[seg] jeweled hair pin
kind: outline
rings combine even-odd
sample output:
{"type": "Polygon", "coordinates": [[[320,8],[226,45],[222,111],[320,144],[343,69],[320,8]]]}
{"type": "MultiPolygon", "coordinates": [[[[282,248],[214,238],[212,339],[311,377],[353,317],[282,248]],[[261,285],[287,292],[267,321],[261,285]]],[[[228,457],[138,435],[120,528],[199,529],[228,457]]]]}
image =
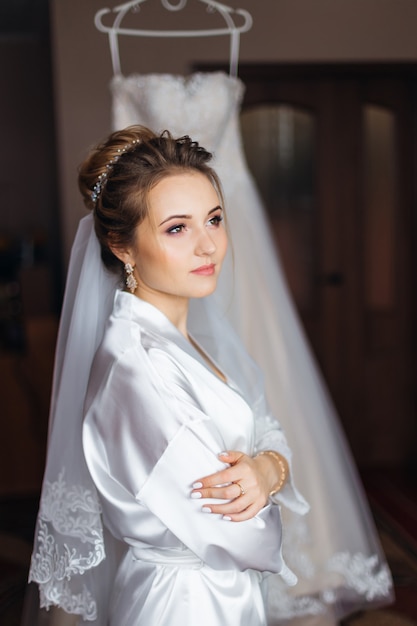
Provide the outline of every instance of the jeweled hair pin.
{"type": "Polygon", "coordinates": [[[110,173],[113,167],[124,153],[128,152],[130,149],[141,141],[137,139],[127,144],[122,148],[117,149],[117,153],[106,165],[106,169],[99,175],[97,180],[92,190],[91,194],[91,198],[94,203],[96,203],[101,194],[110,173]]]}

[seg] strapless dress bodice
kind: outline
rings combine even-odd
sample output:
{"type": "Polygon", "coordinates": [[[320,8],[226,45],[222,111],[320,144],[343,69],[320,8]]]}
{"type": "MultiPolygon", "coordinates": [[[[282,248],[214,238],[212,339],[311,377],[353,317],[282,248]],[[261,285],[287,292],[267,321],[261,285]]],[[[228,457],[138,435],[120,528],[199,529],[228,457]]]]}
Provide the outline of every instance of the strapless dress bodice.
{"type": "Polygon", "coordinates": [[[157,132],[167,129],[175,136],[189,135],[210,151],[216,151],[223,137],[230,121],[239,109],[244,90],[243,82],[222,72],[203,73],[199,72],[187,76],[164,74],[151,74],[123,76],[115,76],[111,83],[113,102],[113,124],[115,128],[123,128],[132,124],[142,124],[157,132]]]}

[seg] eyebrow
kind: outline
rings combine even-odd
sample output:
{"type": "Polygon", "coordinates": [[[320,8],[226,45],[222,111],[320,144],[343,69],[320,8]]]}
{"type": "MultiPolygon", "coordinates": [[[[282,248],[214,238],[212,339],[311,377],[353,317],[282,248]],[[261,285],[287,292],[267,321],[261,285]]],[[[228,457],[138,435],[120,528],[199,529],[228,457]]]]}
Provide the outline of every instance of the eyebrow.
{"type": "MultiPolygon", "coordinates": [[[[159,225],[160,226],[173,219],[190,219],[193,217],[190,215],[182,214],[176,214],[170,216],[161,222],[159,225]]],[[[218,210],[223,210],[221,206],[219,204],[208,212],[208,215],[210,215],[214,212],[218,210]]]]}

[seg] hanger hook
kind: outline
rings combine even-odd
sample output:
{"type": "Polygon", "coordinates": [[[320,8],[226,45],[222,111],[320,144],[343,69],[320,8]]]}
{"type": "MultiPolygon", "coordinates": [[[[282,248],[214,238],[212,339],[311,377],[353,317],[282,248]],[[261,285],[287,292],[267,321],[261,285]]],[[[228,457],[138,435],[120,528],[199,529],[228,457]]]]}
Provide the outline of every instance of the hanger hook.
{"type": "Polygon", "coordinates": [[[161,0],[161,2],[164,8],[171,11],[176,11],[181,10],[186,6],[187,0],[178,0],[178,4],[174,5],[168,0],[161,0]]]}

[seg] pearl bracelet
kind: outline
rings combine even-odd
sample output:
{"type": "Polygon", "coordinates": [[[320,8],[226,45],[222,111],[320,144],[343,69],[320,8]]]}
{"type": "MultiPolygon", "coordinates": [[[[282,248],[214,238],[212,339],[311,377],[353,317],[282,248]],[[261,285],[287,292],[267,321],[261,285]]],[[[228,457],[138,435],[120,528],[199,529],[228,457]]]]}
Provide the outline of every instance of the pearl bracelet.
{"type": "Polygon", "coordinates": [[[288,474],[287,466],[280,454],[274,451],[270,450],[266,450],[258,453],[255,457],[266,455],[273,457],[277,462],[281,473],[278,484],[273,488],[269,494],[269,496],[273,496],[281,490],[287,480],[288,474]]]}

